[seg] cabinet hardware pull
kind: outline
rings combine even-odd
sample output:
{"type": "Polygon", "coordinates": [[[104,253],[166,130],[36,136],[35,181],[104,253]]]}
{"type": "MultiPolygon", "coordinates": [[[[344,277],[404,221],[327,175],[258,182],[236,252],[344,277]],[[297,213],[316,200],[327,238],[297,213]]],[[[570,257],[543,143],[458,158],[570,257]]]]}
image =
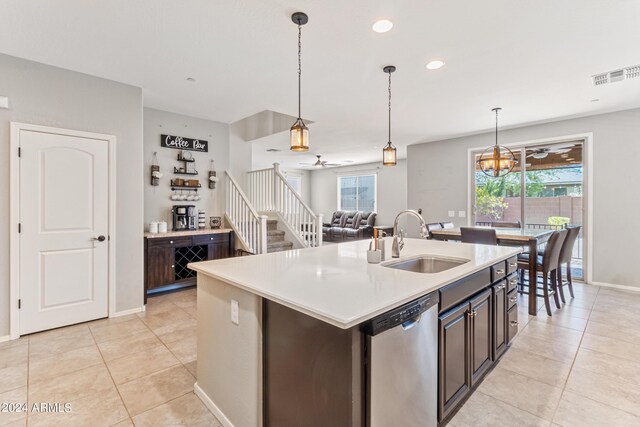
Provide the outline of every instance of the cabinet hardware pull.
{"type": "Polygon", "coordinates": [[[175,243],[171,240],[170,243],[171,244],[175,243]]]}
{"type": "Polygon", "coordinates": [[[515,302],[517,301],[517,297],[512,297],[511,299],[510,297],[510,302],[515,302]]]}
{"type": "Polygon", "coordinates": [[[510,321],[510,324],[511,326],[515,326],[519,324],[518,321],[510,321]]]}
{"type": "Polygon", "coordinates": [[[175,266],[173,265],[171,265],[172,270],[175,266]]]}
{"type": "Polygon", "coordinates": [[[496,272],[498,274],[504,274],[505,272],[505,270],[503,269],[497,269],[496,272]]]}
{"type": "Polygon", "coordinates": [[[517,267],[517,263],[509,263],[509,267],[517,267]]]}
{"type": "Polygon", "coordinates": [[[213,240],[213,237],[211,237],[210,240],[213,240]]]}

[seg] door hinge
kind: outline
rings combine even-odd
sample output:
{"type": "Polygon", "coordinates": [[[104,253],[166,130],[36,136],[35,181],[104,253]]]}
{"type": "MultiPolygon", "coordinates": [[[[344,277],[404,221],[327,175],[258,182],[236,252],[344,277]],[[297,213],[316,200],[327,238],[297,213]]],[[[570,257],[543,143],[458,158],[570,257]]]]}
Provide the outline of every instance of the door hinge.
{"type": "Polygon", "coordinates": [[[21,157],[21,147],[18,147],[18,157],[21,157]]]}
{"type": "Polygon", "coordinates": [[[19,223],[18,226],[18,232],[21,233],[21,223],[19,223]]]}
{"type": "Polygon", "coordinates": [[[18,309],[21,309],[21,299],[19,299],[18,302],[18,309]]]}

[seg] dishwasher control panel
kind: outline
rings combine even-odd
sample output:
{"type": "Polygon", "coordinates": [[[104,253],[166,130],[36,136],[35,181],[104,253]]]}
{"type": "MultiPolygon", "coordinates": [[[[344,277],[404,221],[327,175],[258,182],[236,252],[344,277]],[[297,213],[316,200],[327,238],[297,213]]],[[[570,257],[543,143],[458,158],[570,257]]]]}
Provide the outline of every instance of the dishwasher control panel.
{"type": "Polygon", "coordinates": [[[430,308],[438,304],[439,300],[439,294],[437,291],[410,302],[390,311],[376,317],[367,322],[363,325],[362,330],[365,334],[373,336],[404,323],[406,321],[414,318],[421,314],[430,308]]]}

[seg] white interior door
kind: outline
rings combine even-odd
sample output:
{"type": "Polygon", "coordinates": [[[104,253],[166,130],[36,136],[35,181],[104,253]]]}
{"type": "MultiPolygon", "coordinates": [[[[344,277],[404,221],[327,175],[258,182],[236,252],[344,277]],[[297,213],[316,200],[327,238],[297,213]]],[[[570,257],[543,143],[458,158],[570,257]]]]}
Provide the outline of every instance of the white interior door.
{"type": "Polygon", "coordinates": [[[109,157],[109,142],[103,139],[94,139],[57,133],[21,129],[19,133],[20,161],[20,267],[20,334],[26,334],[108,316],[108,269],[109,157]]]}

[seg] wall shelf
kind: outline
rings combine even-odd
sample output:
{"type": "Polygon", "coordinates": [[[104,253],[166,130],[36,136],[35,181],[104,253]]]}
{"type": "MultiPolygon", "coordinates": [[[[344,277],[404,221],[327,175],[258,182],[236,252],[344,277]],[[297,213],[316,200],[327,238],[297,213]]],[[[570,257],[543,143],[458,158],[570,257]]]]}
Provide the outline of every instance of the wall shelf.
{"type": "Polygon", "coordinates": [[[197,175],[200,173],[196,171],[195,173],[180,171],[178,168],[174,167],[174,174],[181,175],[197,175]]]}

